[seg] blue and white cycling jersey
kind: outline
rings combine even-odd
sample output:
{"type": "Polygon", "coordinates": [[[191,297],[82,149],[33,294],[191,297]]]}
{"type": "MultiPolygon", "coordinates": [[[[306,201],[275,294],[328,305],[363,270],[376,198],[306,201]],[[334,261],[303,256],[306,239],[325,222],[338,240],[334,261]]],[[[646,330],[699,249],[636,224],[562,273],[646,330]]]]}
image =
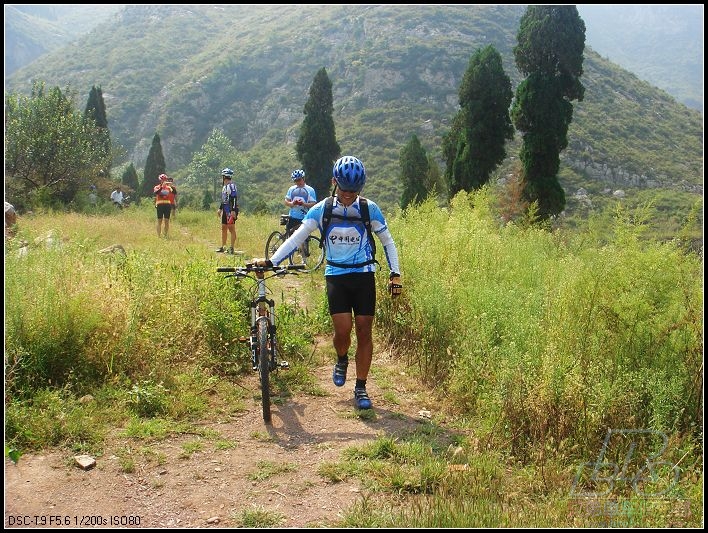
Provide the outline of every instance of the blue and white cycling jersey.
{"type": "MultiPolygon", "coordinates": [[[[313,187],[306,185],[299,187],[296,185],[292,185],[287,191],[285,196],[286,200],[292,201],[299,197],[302,201],[307,203],[316,202],[316,193],[313,187]]],[[[294,219],[302,220],[308,211],[308,208],[304,206],[292,206],[289,211],[289,216],[294,219]]]]}
{"type": "MultiPolygon", "coordinates": [[[[323,236],[326,259],[338,264],[355,265],[374,259],[367,231],[361,219],[359,197],[348,207],[343,206],[335,196],[332,211],[333,216],[328,227],[327,234],[323,236]]],[[[279,248],[270,259],[276,266],[303,243],[309,234],[316,230],[322,231],[322,222],[326,200],[322,200],[310,209],[304,219],[302,224],[279,248]]],[[[391,271],[400,273],[397,250],[383,215],[378,205],[367,199],[372,231],[378,238],[383,246],[387,263],[391,271]]],[[[353,266],[348,268],[326,264],[325,276],[361,272],[371,272],[375,270],[375,264],[371,263],[361,266],[353,266]]]]}
{"type": "Polygon", "coordinates": [[[233,182],[229,182],[222,187],[221,200],[221,207],[224,211],[228,217],[232,209],[237,206],[238,197],[238,193],[237,186],[233,182]]]}

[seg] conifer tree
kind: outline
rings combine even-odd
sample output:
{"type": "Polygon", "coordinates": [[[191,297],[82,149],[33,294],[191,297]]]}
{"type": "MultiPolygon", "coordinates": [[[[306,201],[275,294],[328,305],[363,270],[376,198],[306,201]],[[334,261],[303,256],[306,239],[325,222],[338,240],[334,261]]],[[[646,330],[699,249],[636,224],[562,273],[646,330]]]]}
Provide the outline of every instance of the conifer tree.
{"type": "Polygon", "coordinates": [[[297,157],[306,173],[307,181],[315,190],[319,201],[330,194],[333,164],[340,155],[340,147],[336,140],[335,127],[333,117],[333,108],[332,85],[324,67],[317,72],[310,88],[308,100],[304,107],[304,118],[296,145],[297,157]]]}
{"type": "Polygon", "coordinates": [[[139,184],[138,175],[136,170],[132,162],[131,162],[124,172],[122,176],[121,183],[128,189],[130,193],[136,195],[136,203],[139,203],[139,184]]]}
{"type": "Polygon", "coordinates": [[[92,119],[98,129],[98,137],[96,141],[96,147],[104,153],[108,162],[108,166],[103,170],[106,176],[108,176],[108,171],[110,167],[112,158],[111,155],[111,142],[105,106],[101,88],[94,85],[90,91],[86,106],[84,113],[84,118],[88,120],[92,119]]]}
{"type": "Polygon", "coordinates": [[[583,55],[585,43],[585,25],[574,5],[552,5],[548,6],[529,6],[521,19],[514,54],[517,67],[526,78],[517,86],[516,95],[511,114],[515,126],[522,134],[523,141],[520,156],[522,167],[522,195],[527,203],[537,202],[539,218],[546,219],[559,213],[565,208],[565,194],[557,178],[560,162],[559,154],[568,144],[567,134],[573,112],[572,100],[583,101],[584,88],[580,81],[583,70],[583,55]]]}
{"type": "Polygon", "coordinates": [[[142,196],[149,197],[153,196],[153,187],[159,182],[158,178],[160,174],[165,173],[166,166],[159,134],[156,132],[153,138],[150,150],[146,162],[141,190],[142,196]]]}
{"type": "Polygon", "coordinates": [[[101,87],[93,86],[90,91],[84,114],[87,117],[91,117],[95,121],[97,126],[101,128],[108,128],[107,117],[101,87]]]}
{"type": "Polygon", "coordinates": [[[401,150],[399,159],[401,170],[401,181],[403,186],[403,190],[400,202],[401,208],[405,209],[410,204],[423,202],[428,196],[430,192],[428,188],[429,160],[426,153],[417,136],[413,134],[410,140],[401,150]]]}
{"type": "Polygon", "coordinates": [[[510,79],[503,70],[501,56],[493,46],[489,45],[475,53],[470,60],[459,90],[459,100],[460,108],[457,119],[453,121],[455,133],[444,141],[444,151],[446,155],[446,176],[450,196],[462,190],[469,191],[479,188],[489,181],[491,174],[503,161],[506,156],[505,141],[513,138],[513,129],[509,115],[509,107],[513,96],[510,79]]]}

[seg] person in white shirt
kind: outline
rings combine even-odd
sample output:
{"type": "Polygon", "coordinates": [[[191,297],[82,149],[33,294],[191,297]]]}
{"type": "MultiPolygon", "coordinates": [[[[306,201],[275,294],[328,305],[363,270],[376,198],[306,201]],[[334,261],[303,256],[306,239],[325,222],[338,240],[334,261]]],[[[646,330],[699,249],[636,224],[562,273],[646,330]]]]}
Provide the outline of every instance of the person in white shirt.
{"type": "Polygon", "coordinates": [[[110,196],[113,203],[116,207],[123,208],[123,194],[120,187],[118,185],[113,191],[110,196]]]}

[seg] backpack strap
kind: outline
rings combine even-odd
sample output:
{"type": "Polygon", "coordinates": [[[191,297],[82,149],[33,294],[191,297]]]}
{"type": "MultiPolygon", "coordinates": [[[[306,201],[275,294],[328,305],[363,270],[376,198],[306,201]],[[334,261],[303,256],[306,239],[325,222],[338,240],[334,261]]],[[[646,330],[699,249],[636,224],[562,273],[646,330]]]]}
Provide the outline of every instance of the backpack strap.
{"type": "Polygon", "coordinates": [[[228,184],[229,188],[229,200],[231,209],[236,210],[238,209],[238,191],[236,186],[233,182],[228,184]]]}
{"type": "Polygon", "coordinates": [[[320,242],[320,248],[323,248],[327,231],[328,228],[331,222],[333,206],[334,196],[328,196],[325,201],[325,205],[322,222],[322,228],[320,242]]]}
{"type": "Polygon", "coordinates": [[[323,214],[320,247],[324,247],[327,230],[331,222],[332,217],[349,220],[361,220],[366,229],[372,252],[372,259],[363,263],[351,264],[347,265],[333,262],[328,260],[327,263],[335,267],[350,268],[357,268],[371,264],[378,264],[375,258],[376,251],[376,247],[371,226],[369,208],[367,199],[363,197],[359,197],[359,202],[361,215],[361,219],[353,219],[332,214],[333,206],[334,196],[329,196],[325,201],[325,206],[323,214]]]}
{"type": "Polygon", "coordinates": [[[366,198],[360,197],[359,201],[360,205],[362,220],[364,224],[367,231],[368,236],[370,245],[372,250],[372,257],[375,257],[376,251],[376,247],[371,228],[371,224],[369,210],[368,202],[366,198]]]}

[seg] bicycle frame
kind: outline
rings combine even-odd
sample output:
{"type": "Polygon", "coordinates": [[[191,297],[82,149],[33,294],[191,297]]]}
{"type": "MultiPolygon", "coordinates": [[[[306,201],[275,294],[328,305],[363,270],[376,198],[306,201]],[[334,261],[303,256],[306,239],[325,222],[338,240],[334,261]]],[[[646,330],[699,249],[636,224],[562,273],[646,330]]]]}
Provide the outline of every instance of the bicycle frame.
{"type": "MultiPolygon", "coordinates": [[[[302,263],[306,265],[306,271],[311,272],[319,268],[324,263],[324,251],[319,237],[310,234],[303,243],[295,250],[290,255],[287,260],[291,265],[302,263]]],[[[285,229],[282,231],[275,230],[267,238],[265,249],[265,258],[270,259],[275,250],[298,229],[292,227],[289,231],[285,229]]],[[[280,215],[280,226],[287,226],[290,217],[287,215],[280,215]]]]}
{"type": "Polygon", "coordinates": [[[248,264],[243,267],[218,267],[216,272],[225,272],[238,279],[248,278],[256,282],[254,295],[250,303],[250,336],[241,340],[249,343],[253,370],[259,373],[264,422],[271,423],[270,392],[270,373],[280,368],[289,368],[287,362],[278,360],[278,347],[275,308],[275,303],[273,299],[268,297],[268,291],[265,280],[275,276],[283,276],[288,273],[295,274],[299,271],[305,271],[305,265],[290,265],[283,267],[262,267],[252,264],[248,264]],[[265,277],[268,271],[272,272],[271,276],[265,277]]]}
{"type": "Polygon", "coordinates": [[[257,291],[256,296],[250,303],[251,311],[251,319],[250,323],[251,331],[251,339],[250,341],[253,365],[253,369],[256,370],[259,364],[258,341],[257,337],[259,321],[267,321],[267,331],[270,342],[270,357],[269,366],[273,369],[276,358],[276,341],[275,304],[274,300],[267,297],[267,291],[265,280],[264,272],[256,272],[257,291]]]}

